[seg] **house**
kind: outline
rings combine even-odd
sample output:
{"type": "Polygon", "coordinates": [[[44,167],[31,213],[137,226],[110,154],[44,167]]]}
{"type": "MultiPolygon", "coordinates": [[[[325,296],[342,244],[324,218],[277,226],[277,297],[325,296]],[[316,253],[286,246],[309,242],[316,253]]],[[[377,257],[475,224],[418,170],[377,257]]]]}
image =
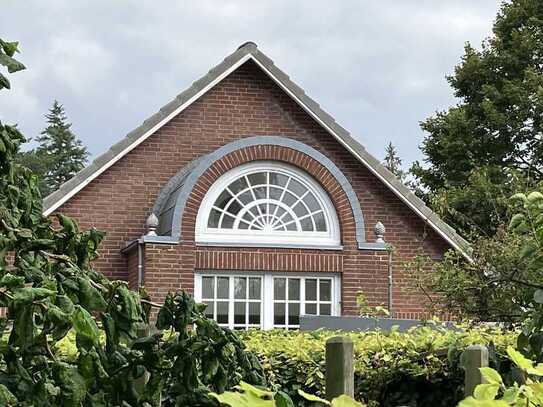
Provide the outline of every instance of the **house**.
{"type": "MultiPolygon", "coordinates": [[[[82,228],[95,227],[108,233],[94,267],[111,278],[127,280],[132,288],[144,285],[154,301],[160,301],[168,292],[183,289],[193,293],[196,299],[208,304],[207,313],[221,324],[234,328],[259,327],[265,329],[275,327],[296,328],[300,314],[350,315],[357,314],[356,295],[361,290],[371,305],[392,303],[395,317],[416,318],[424,314],[425,297],[414,288],[414,280],[402,264],[420,253],[439,259],[450,247],[467,254],[468,244],[419,200],[293,82],[251,41],[238,49],[51,195],[43,201],[46,216],[60,211],[77,219],[82,228]],[[387,244],[394,248],[390,270],[387,244]]],[[[333,79],[322,81],[333,86],[333,79]]]]}

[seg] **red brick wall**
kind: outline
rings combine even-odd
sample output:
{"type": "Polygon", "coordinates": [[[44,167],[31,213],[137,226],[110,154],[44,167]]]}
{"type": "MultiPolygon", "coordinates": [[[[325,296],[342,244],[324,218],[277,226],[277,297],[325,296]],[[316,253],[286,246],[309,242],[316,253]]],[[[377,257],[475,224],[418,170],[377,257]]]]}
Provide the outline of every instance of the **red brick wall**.
{"type": "MultiPolygon", "coordinates": [[[[144,231],[144,223],[162,186],[182,167],[194,159],[237,139],[259,135],[278,135],[298,140],[316,149],[331,159],[348,178],[358,197],[364,217],[367,241],[374,241],[373,227],[378,220],[388,228],[384,238],[395,246],[394,279],[395,308],[404,316],[417,316],[422,312],[423,297],[411,289],[414,280],[403,270],[402,263],[422,251],[435,258],[448,248],[447,244],[376,178],[353,157],[250,61],[240,68],[93,181],[62,206],[59,210],[78,219],[82,228],[94,226],[108,232],[95,267],[112,278],[128,279],[129,264],[120,251],[128,241],[138,238],[144,231]]],[[[181,288],[192,290],[193,284],[192,274],[195,268],[208,268],[214,259],[231,256],[227,264],[218,264],[231,268],[244,268],[243,261],[257,263],[263,269],[278,267],[285,269],[340,267],[343,277],[343,313],[356,313],[354,298],[357,290],[363,290],[371,304],[385,304],[387,297],[387,254],[383,252],[359,251],[356,247],[353,218],[342,202],[344,197],[333,179],[324,185],[331,195],[339,213],[344,250],[327,252],[340,264],[317,265],[324,254],[312,250],[272,249],[197,248],[193,241],[195,216],[199,202],[195,193],[190,196],[183,222],[184,243],[177,245],[147,244],[145,248],[145,285],[157,301],[169,291],[181,288]],[[284,265],[310,254],[307,259],[315,259],[316,264],[289,266],[284,265]]],[[[301,167],[309,165],[306,157],[283,159],[301,167]]],[[[205,174],[201,179],[202,185],[209,185],[210,180],[205,174]]],[[[225,167],[216,169],[219,174],[225,171],[225,167]]],[[[268,151],[262,148],[254,154],[268,151]]],[[[316,174],[316,167],[309,172],[316,174]]]]}

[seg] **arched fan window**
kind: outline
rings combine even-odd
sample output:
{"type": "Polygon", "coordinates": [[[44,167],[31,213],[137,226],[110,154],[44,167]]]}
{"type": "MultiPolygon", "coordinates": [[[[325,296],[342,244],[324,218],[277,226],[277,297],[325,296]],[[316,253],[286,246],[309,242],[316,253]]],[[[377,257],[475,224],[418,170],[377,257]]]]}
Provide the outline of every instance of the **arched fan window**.
{"type": "Polygon", "coordinates": [[[220,177],[212,186],[206,195],[198,213],[196,231],[196,242],[203,243],[285,246],[323,246],[338,247],[340,242],[338,222],[334,207],[325,191],[315,180],[303,172],[291,166],[275,162],[257,162],[243,165],[232,170],[220,177]]]}

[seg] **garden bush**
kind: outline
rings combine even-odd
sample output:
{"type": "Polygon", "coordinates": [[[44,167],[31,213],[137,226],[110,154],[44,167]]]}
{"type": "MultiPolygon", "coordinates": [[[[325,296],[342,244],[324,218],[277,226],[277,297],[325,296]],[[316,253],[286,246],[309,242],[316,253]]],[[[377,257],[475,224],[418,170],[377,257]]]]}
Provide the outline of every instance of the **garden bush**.
{"type": "MultiPolygon", "coordinates": [[[[454,406],[463,396],[463,372],[460,362],[461,352],[470,344],[484,344],[490,346],[491,366],[501,372],[509,372],[510,362],[506,356],[507,347],[514,344],[517,334],[496,328],[479,326],[468,329],[451,330],[436,325],[414,329],[404,333],[394,330],[390,332],[340,333],[352,337],[355,350],[355,398],[372,406],[454,406]]],[[[256,354],[264,368],[269,386],[274,390],[283,390],[295,401],[295,405],[304,406],[304,401],[298,396],[298,389],[324,397],[325,341],[339,332],[326,331],[303,332],[276,330],[271,331],[248,331],[242,335],[247,348],[256,354]]]]}

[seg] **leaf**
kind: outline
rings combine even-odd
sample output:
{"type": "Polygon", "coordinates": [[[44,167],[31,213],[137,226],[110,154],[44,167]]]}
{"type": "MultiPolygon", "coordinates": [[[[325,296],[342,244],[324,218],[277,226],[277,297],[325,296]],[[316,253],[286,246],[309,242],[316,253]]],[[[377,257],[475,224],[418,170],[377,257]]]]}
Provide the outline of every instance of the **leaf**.
{"type": "Polygon", "coordinates": [[[364,407],[362,403],[358,402],[350,397],[346,395],[342,395],[338,397],[333,399],[331,405],[333,407],[364,407]]]}
{"type": "Polygon", "coordinates": [[[500,384],[503,382],[501,377],[499,373],[495,370],[491,368],[487,367],[481,367],[479,369],[484,379],[490,384],[500,384]]]}
{"type": "Polygon", "coordinates": [[[460,402],[457,407],[509,407],[508,403],[502,400],[477,400],[472,397],[468,397],[460,402]]]}
{"type": "Polygon", "coordinates": [[[309,401],[318,402],[322,403],[326,405],[331,405],[329,401],[325,400],[313,395],[307,393],[300,389],[298,389],[298,392],[300,396],[309,401]]]}
{"type": "Polygon", "coordinates": [[[11,87],[9,80],[1,73],[0,74],[0,89],[4,88],[8,89],[12,88],[11,87]]]}
{"type": "Polygon", "coordinates": [[[539,289],[537,289],[534,293],[534,297],[533,297],[535,302],[539,304],[543,304],[543,290],[539,289]]]}
{"type": "Polygon", "coordinates": [[[480,384],[475,387],[474,394],[474,398],[480,400],[494,400],[499,390],[500,386],[497,384],[480,384]]]}
{"type": "Polygon", "coordinates": [[[295,407],[293,402],[289,396],[284,392],[282,391],[278,391],[275,395],[275,401],[276,407],[295,407]]]}
{"type": "Polygon", "coordinates": [[[514,214],[510,221],[509,225],[509,229],[514,230],[518,228],[519,226],[525,222],[525,215],[520,213],[514,214]]]}
{"type": "Polygon", "coordinates": [[[507,349],[507,353],[509,357],[517,366],[523,370],[528,370],[526,369],[532,368],[533,365],[531,361],[526,358],[521,354],[513,348],[510,345],[507,349]]]}
{"type": "Polygon", "coordinates": [[[13,73],[22,70],[26,69],[26,68],[23,64],[6,54],[4,54],[0,53],[0,65],[3,65],[7,67],[9,73],[13,73]]]}
{"type": "Polygon", "coordinates": [[[89,340],[95,344],[95,345],[99,343],[99,336],[100,336],[98,328],[93,318],[85,309],[78,305],[75,305],[75,311],[72,317],[72,322],[75,330],[77,334],[89,340]]]}
{"type": "Polygon", "coordinates": [[[1,384],[0,385],[0,405],[3,406],[15,406],[19,405],[19,403],[17,399],[9,390],[5,385],[1,384]]]}
{"type": "Polygon", "coordinates": [[[543,200],[543,194],[537,191],[532,191],[527,197],[527,202],[531,204],[534,204],[538,202],[543,200]]]}
{"type": "Polygon", "coordinates": [[[17,53],[18,51],[18,42],[9,42],[1,40],[0,39],[0,44],[3,50],[8,56],[13,57],[16,51],[17,53]]]}
{"type": "Polygon", "coordinates": [[[240,391],[235,391],[225,392],[221,394],[213,393],[214,392],[208,394],[213,397],[223,404],[233,407],[275,407],[276,405],[273,397],[273,393],[261,390],[244,382],[240,382],[238,389],[240,391]]]}

